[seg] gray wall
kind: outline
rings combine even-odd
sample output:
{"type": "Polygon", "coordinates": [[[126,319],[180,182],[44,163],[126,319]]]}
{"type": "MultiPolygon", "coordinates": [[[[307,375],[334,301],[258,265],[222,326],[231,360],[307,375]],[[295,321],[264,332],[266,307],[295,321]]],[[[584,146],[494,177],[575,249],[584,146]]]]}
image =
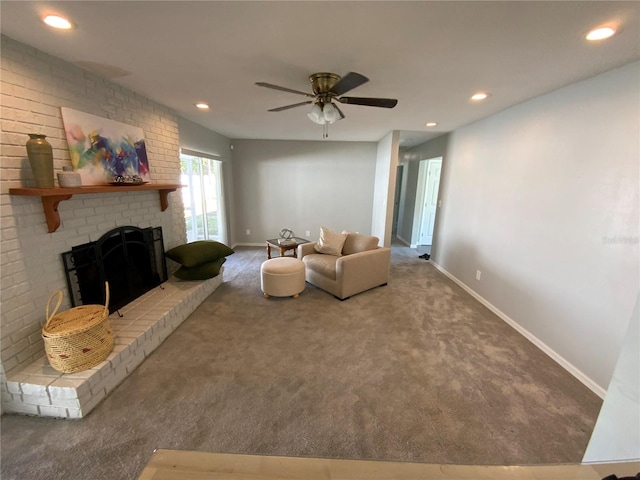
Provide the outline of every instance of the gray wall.
{"type": "Polygon", "coordinates": [[[640,64],[637,62],[539,97],[453,132],[450,137],[444,162],[440,194],[443,204],[440,210],[436,235],[437,250],[432,258],[438,265],[515,323],[544,349],[596,391],[604,392],[612,375],[639,288],[639,144],[640,64]],[[481,281],[475,280],[476,269],[483,271],[481,281]]]}
{"type": "Polygon", "coordinates": [[[371,228],[371,233],[380,239],[380,245],[391,246],[391,239],[396,178],[398,162],[398,153],[399,131],[393,131],[378,142],[376,164],[372,223],[371,228]]]}
{"type": "Polygon", "coordinates": [[[233,173],[235,185],[235,199],[236,239],[239,244],[263,245],[266,238],[276,238],[281,228],[290,228],[299,236],[305,237],[305,231],[310,231],[310,239],[317,239],[321,225],[340,232],[344,229],[370,234],[372,219],[372,210],[377,146],[376,142],[333,142],[311,141],[245,140],[233,140],[233,173]],[[250,236],[245,233],[245,229],[250,229],[250,236]]]}
{"type": "Polygon", "coordinates": [[[182,117],[177,117],[179,130],[180,143],[181,147],[218,156],[222,160],[230,161],[231,155],[230,147],[231,143],[230,139],[214,131],[210,130],[182,117]]]}

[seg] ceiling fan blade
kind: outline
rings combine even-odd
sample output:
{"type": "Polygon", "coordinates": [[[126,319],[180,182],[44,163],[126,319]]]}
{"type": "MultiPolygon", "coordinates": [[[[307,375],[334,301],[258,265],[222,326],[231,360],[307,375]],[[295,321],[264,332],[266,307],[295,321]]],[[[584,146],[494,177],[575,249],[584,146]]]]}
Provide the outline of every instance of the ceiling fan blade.
{"type": "Polygon", "coordinates": [[[297,107],[304,105],[310,104],[314,101],[309,100],[311,101],[307,101],[289,105],[275,108],[267,111],[271,112],[277,112],[297,107]]]}
{"type": "Polygon", "coordinates": [[[335,104],[334,105],[334,106],[340,115],[341,119],[344,119],[345,117],[345,116],[341,109],[335,104]]]}
{"type": "Polygon", "coordinates": [[[308,93],[275,85],[263,82],[256,82],[255,84],[259,86],[273,89],[286,92],[291,93],[302,95],[309,97],[315,97],[315,95],[308,93]]]}
{"type": "Polygon", "coordinates": [[[349,72],[338,81],[328,92],[338,96],[339,96],[369,81],[368,78],[360,74],[353,72],[349,72]]]}
{"type": "Polygon", "coordinates": [[[385,108],[392,108],[396,106],[399,100],[395,99],[377,98],[353,97],[342,97],[337,99],[340,103],[357,105],[378,107],[385,108]]]}

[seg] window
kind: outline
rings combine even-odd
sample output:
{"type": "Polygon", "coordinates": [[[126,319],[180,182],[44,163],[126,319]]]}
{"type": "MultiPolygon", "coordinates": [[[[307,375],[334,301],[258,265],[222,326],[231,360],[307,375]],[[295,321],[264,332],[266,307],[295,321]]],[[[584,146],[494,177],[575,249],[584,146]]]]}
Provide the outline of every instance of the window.
{"type": "Polygon", "coordinates": [[[189,242],[206,239],[219,241],[225,243],[226,239],[222,185],[222,161],[201,155],[181,153],[180,157],[181,165],[181,184],[187,186],[181,189],[185,211],[187,238],[189,242]]]}

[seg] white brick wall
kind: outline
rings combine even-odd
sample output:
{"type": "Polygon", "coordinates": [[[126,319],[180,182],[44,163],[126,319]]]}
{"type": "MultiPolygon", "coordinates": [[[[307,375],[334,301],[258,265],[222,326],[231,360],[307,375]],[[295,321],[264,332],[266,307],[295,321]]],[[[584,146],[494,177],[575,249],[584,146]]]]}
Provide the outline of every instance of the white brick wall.
{"type": "MultiPolygon", "coordinates": [[[[53,291],[60,289],[66,294],[62,308],[69,308],[69,301],[60,254],[75,245],[96,240],[115,226],[134,225],[139,227],[162,226],[166,249],[186,242],[182,200],[179,191],[169,194],[169,208],[161,213],[158,192],[125,192],[118,190],[112,194],[78,195],[59,204],[62,225],[55,233],[48,233],[40,197],[9,196],[9,187],[35,186],[28,162],[25,146],[29,133],[44,133],[53,147],[55,172],[70,163],[60,110],[64,106],[140,127],[144,132],[153,183],[180,183],[178,126],[176,116],[167,108],[120,86],[77,67],[6,37],[1,36],[0,118],[0,372],[10,376],[42,355],[44,350],[40,332],[47,300],[53,291]]],[[[2,388],[6,392],[5,377],[1,374],[2,388]]]]}

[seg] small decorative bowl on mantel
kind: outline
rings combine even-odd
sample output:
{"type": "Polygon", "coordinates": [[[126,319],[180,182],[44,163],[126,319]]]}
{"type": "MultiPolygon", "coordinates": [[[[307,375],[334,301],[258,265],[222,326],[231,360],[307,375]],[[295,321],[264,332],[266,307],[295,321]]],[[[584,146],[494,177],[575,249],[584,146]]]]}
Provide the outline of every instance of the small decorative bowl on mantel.
{"type": "Polygon", "coordinates": [[[72,188],[81,186],[81,175],[73,170],[71,166],[64,166],[62,172],[58,172],[57,175],[59,185],[63,188],[72,188]]]}
{"type": "Polygon", "coordinates": [[[123,186],[140,185],[148,183],[148,182],[143,181],[142,177],[135,175],[114,175],[109,183],[112,185],[123,186]]]}

